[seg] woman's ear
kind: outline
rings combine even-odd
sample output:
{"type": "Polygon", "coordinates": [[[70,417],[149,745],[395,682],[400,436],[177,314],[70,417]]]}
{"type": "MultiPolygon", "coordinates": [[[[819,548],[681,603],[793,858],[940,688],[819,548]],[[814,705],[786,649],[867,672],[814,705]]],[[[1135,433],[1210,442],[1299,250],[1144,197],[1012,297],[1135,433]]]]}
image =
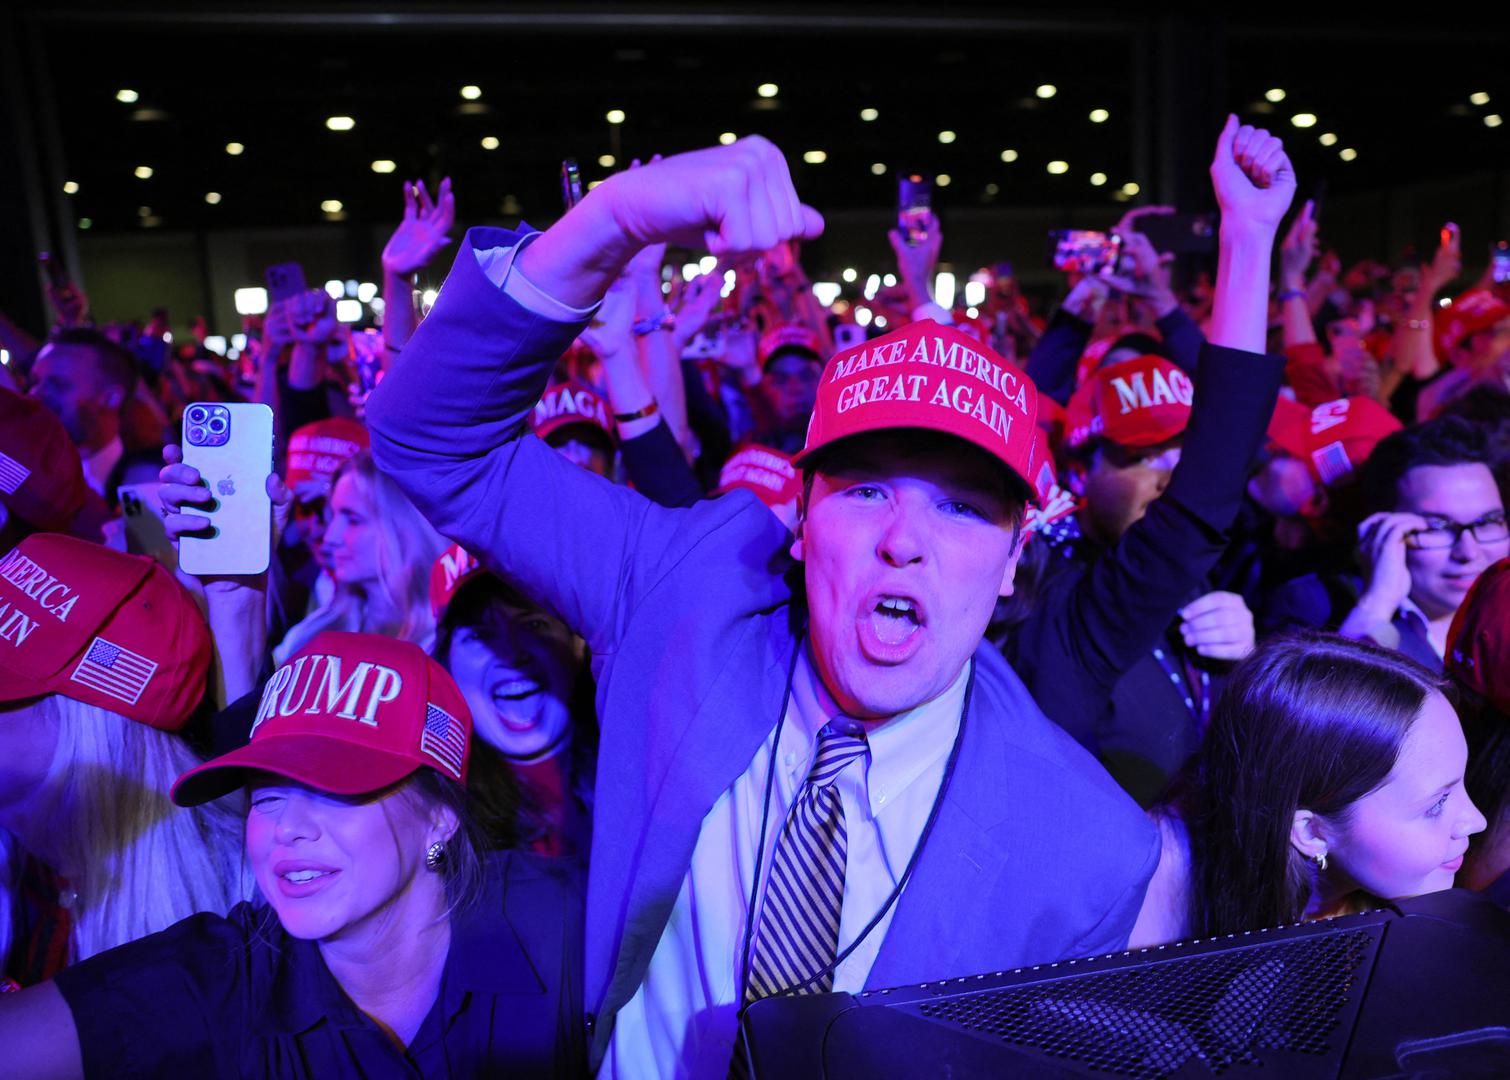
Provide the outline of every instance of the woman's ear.
{"type": "Polygon", "coordinates": [[[1290,832],[1290,842],[1292,847],[1306,859],[1311,860],[1326,856],[1329,845],[1329,841],[1321,819],[1310,810],[1298,809],[1294,815],[1290,832]]]}
{"type": "Polygon", "coordinates": [[[451,807],[443,805],[437,805],[432,812],[430,833],[428,843],[440,842],[447,843],[455,836],[460,827],[460,820],[455,812],[451,807]]]}

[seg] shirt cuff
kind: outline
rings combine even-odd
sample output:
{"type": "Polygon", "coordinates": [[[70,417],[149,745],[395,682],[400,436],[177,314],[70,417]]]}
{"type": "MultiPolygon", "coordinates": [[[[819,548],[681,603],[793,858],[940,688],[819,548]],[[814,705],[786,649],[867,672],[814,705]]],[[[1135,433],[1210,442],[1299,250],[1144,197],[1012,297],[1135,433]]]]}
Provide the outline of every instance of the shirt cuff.
{"type": "Polygon", "coordinates": [[[486,277],[517,303],[534,314],[552,321],[564,323],[580,322],[591,317],[600,305],[596,304],[584,309],[575,308],[558,300],[542,290],[529,280],[522,271],[514,271],[515,256],[540,233],[529,233],[515,245],[473,250],[480,268],[486,277]]]}

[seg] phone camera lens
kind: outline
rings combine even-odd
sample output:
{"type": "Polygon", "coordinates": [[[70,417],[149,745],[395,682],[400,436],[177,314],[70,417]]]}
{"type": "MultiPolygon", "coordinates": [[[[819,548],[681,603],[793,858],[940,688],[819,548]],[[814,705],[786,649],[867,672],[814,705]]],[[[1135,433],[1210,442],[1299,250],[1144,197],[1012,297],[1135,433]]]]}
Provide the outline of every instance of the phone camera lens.
{"type": "Polygon", "coordinates": [[[195,425],[190,427],[188,434],[188,441],[194,445],[203,445],[206,433],[203,427],[195,425]]]}
{"type": "Polygon", "coordinates": [[[210,419],[208,423],[208,427],[211,432],[218,434],[226,431],[226,421],[224,417],[220,416],[215,416],[210,419]]]}
{"type": "Polygon", "coordinates": [[[203,407],[195,406],[189,410],[188,418],[191,424],[203,424],[206,418],[206,411],[203,407]]]}

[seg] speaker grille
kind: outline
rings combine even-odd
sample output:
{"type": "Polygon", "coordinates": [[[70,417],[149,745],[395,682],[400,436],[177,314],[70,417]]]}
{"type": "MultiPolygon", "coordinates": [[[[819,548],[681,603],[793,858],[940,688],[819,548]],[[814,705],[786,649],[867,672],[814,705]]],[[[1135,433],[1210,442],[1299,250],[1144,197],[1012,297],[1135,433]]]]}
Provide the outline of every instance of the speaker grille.
{"type": "Polygon", "coordinates": [[[1175,959],[1135,968],[1080,975],[1013,989],[993,990],[916,1003],[923,1016],[1104,1071],[1144,1080],[1167,1077],[1191,1059],[1199,1059],[1213,1075],[1236,1065],[1261,1066],[1266,1050],[1321,1056],[1332,1050],[1329,1041],[1375,936],[1366,931],[1347,931],[1175,959]]]}

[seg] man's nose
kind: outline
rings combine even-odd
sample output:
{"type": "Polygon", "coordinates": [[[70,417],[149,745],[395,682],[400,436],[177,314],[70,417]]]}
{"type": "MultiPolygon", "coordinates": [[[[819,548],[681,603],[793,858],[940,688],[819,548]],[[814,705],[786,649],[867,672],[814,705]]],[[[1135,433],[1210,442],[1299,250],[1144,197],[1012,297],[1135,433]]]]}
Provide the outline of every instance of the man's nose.
{"type": "Polygon", "coordinates": [[[899,567],[923,561],[926,549],[920,518],[923,509],[899,503],[894,506],[889,520],[881,535],[878,545],[878,554],[890,565],[899,567]]]}

